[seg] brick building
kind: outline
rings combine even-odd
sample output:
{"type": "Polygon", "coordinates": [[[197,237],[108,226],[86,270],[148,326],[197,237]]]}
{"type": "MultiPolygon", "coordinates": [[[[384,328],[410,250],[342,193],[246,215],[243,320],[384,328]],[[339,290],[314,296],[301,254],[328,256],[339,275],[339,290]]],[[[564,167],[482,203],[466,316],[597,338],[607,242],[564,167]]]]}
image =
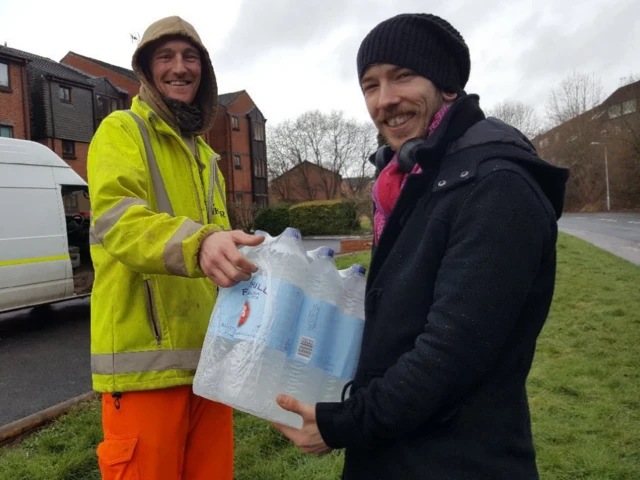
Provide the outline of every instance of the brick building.
{"type": "Polygon", "coordinates": [[[542,157],[556,164],[570,167],[572,172],[567,190],[567,204],[570,209],[591,209],[603,210],[611,205],[611,209],[630,208],[640,208],[640,80],[618,88],[601,103],[588,111],[535,137],[532,142],[542,157]],[[607,199],[606,190],[610,190],[610,203],[607,199]]]}
{"type": "Polygon", "coordinates": [[[114,65],[70,51],[65,56],[60,63],[71,66],[84,72],[93,77],[106,77],[112,85],[128,93],[124,108],[130,108],[132,99],[138,94],[140,85],[135,75],[132,70],[114,65]]]}
{"type": "Polygon", "coordinates": [[[227,202],[233,202],[237,205],[250,205],[254,204],[265,208],[268,204],[267,161],[265,126],[266,120],[247,92],[243,90],[236,92],[220,95],[218,111],[214,125],[205,139],[221,157],[219,164],[225,178],[227,189],[227,202]]]}
{"type": "MultiPolygon", "coordinates": [[[[47,58],[10,48],[0,46],[0,99],[0,133],[20,138],[26,138],[48,145],[86,180],[86,163],[89,143],[101,120],[114,110],[130,108],[132,98],[139,92],[139,83],[133,71],[72,52],[68,53],[59,63],[47,58]]],[[[245,90],[219,96],[219,107],[214,127],[202,137],[221,157],[219,165],[225,177],[228,204],[250,208],[268,206],[267,161],[265,125],[266,119],[245,90]]]]}
{"type": "Polygon", "coordinates": [[[29,99],[28,95],[26,65],[27,61],[22,57],[11,52],[4,47],[0,47],[0,137],[8,137],[22,139],[30,139],[29,99]]]}
{"type": "Polygon", "coordinates": [[[26,78],[28,95],[29,139],[46,145],[67,162],[86,181],[86,166],[88,147],[95,129],[94,100],[94,85],[89,77],[81,72],[44,57],[7,47],[0,47],[0,55],[12,55],[25,61],[26,78]]]}
{"type": "Polygon", "coordinates": [[[285,172],[271,181],[270,186],[271,199],[273,203],[285,202],[292,203],[317,200],[329,200],[342,198],[343,181],[341,175],[308,161],[304,161],[285,172]]]}

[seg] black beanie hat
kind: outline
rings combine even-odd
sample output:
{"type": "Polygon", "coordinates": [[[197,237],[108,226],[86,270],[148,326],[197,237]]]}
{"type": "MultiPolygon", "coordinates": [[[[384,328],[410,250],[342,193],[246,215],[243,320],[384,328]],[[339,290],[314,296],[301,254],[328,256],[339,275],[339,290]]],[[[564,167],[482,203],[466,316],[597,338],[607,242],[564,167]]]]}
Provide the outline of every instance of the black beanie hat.
{"type": "Polygon", "coordinates": [[[452,93],[461,93],[469,79],[470,69],[470,57],[469,50],[461,34],[445,20],[430,14],[401,14],[384,21],[371,30],[360,45],[357,57],[358,78],[360,82],[368,67],[373,64],[392,64],[409,69],[433,82],[437,87],[452,93]]]}

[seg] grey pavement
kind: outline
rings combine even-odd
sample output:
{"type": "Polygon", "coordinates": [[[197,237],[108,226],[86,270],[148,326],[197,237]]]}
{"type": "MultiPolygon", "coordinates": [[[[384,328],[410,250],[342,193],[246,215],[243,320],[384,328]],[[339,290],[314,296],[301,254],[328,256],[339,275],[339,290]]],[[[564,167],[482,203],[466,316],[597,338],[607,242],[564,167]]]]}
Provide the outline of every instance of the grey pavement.
{"type": "Polygon", "coordinates": [[[640,213],[582,213],[580,214],[564,214],[559,222],[560,230],[589,242],[626,260],[640,266],[640,213]]]}
{"type": "Polygon", "coordinates": [[[336,255],[340,253],[340,248],[341,244],[340,239],[330,238],[323,239],[303,238],[303,245],[306,251],[310,251],[323,246],[333,249],[336,255]]]}
{"type": "Polygon", "coordinates": [[[53,305],[43,311],[28,309],[8,313],[0,314],[0,426],[7,424],[92,390],[90,374],[89,313],[89,299],[80,299],[53,305]]]}
{"type": "Polygon", "coordinates": [[[305,250],[309,251],[324,246],[334,250],[335,254],[339,254],[341,249],[341,240],[359,239],[368,237],[371,235],[329,235],[325,236],[305,236],[302,240],[305,250]]]}

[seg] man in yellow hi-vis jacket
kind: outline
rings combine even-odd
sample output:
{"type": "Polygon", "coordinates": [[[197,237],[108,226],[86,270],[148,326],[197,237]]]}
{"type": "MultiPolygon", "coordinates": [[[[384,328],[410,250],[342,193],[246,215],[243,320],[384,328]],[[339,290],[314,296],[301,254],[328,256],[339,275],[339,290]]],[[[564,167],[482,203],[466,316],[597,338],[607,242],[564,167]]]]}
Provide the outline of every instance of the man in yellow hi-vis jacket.
{"type": "Polygon", "coordinates": [[[93,388],[102,394],[103,441],[97,449],[103,479],[151,479],[158,480],[233,479],[233,433],[231,408],[193,395],[191,386],[207,326],[216,297],[216,286],[227,287],[248,278],[257,268],[238,252],[238,245],[258,245],[263,239],[230,229],[225,203],[224,180],[217,166],[218,157],[198,135],[211,129],[217,108],[217,85],[210,57],[193,26],[178,17],[168,17],[149,26],[132,58],[133,68],[141,83],[140,94],[134,98],[131,111],[116,111],[103,120],[92,141],[88,161],[88,176],[93,216],[91,253],[96,273],[91,307],[91,348],[93,388]]]}

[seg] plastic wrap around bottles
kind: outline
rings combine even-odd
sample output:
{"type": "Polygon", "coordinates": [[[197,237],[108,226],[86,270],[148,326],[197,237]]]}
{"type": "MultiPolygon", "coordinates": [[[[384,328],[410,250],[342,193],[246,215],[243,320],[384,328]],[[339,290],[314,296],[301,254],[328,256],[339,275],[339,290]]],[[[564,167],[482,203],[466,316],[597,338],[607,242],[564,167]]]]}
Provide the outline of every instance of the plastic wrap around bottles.
{"type": "Polygon", "coordinates": [[[338,271],[333,260],[333,250],[323,247],[305,253],[299,231],[288,227],[280,236],[271,237],[263,232],[255,232],[266,240],[257,247],[242,247],[243,254],[260,268],[250,280],[220,291],[205,339],[193,386],[194,394],[226,404],[264,419],[300,428],[302,418],[280,408],[275,402],[277,394],[286,393],[306,403],[322,401],[339,401],[343,385],[353,377],[359,356],[364,320],[364,267],[357,265],[343,271],[338,271]]]}

